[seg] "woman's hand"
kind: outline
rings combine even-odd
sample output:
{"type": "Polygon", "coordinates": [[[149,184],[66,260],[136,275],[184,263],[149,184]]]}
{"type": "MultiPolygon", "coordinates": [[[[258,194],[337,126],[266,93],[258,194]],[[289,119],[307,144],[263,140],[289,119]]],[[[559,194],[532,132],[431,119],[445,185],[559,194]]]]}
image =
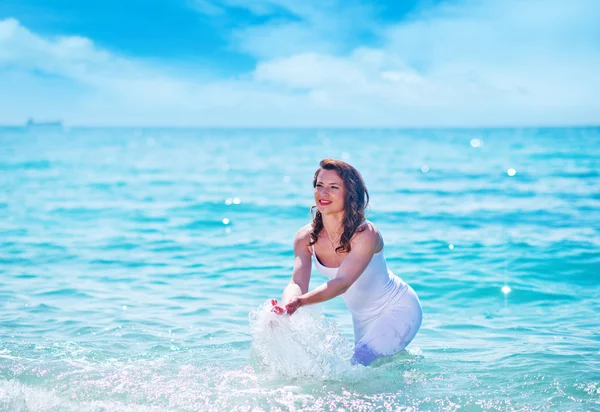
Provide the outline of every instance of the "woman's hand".
{"type": "Polygon", "coordinates": [[[285,307],[285,309],[289,315],[292,315],[302,304],[301,299],[297,296],[295,297],[294,297],[289,301],[285,307]]]}
{"type": "Polygon", "coordinates": [[[272,308],[271,310],[277,314],[279,314],[280,315],[285,313],[286,309],[282,306],[278,305],[278,303],[276,299],[271,299],[272,308]]]}

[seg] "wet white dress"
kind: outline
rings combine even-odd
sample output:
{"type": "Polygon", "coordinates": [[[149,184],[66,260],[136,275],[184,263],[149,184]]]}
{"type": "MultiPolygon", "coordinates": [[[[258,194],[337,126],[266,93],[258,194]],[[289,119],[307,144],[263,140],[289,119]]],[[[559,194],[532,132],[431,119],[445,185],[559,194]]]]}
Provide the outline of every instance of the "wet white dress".
{"type": "MultiPolygon", "coordinates": [[[[378,357],[392,355],[402,350],[412,341],[420,327],[422,320],[422,310],[420,302],[414,290],[405,282],[389,270],[382,250],[374,255],[368,265],[359,277],[342,296],[352,315],[354,329],[355,351],[353,359],[354,363],[368,364],[378,357]]],[[[312,251],[317,271],[331,280],[337,276],[338,268],[323,267],[316,255],[313,244],[312,251]]]]}

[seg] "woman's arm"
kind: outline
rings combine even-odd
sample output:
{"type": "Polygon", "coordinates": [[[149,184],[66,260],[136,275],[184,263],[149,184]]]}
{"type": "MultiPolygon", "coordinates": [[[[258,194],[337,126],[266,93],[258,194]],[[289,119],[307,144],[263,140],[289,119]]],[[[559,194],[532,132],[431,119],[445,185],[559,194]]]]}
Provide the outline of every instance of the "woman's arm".
{"type": "Polygon", "coordinates": [[[292,275],[290,282],[283,292],[281,305],[277,305],[277,300],[272,300],[274,310],[278,313],[284,312],[284,307],[290,300],[307,292],[309,286],[311,270],[311,253],[308,247],[310,224],[297,231],[294,241],[294,265],[292,275]]]}
{"type": "Polygon", "coordinates": [[[366,268],[373,256],[380,242],[379,233],[370,224],[367,229],[357,235],[353,242],[351,251],[342,263],[335,278],[307,293],[292,298],[285,307],[288,314],[292,314],[300,306],[318,303],[329,300],[344,293],[358,278],[366,268]]]}

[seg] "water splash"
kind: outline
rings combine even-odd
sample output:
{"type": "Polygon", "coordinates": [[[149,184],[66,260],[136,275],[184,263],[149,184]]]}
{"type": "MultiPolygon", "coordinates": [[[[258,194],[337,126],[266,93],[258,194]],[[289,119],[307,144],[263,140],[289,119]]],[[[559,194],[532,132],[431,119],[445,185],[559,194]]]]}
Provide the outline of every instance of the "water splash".
{"type": "Polygon", "coordinates": [[[283,377],[315,377],[324,379],[331,378],[352,372],[359,367],[351,366],[350,361],[353,351],[353,344],[340,334],[335,323],[326,319],[316,306],[302,307],[292,316],[275,314],[271,310],[271,303],[267,301],[257,309],[249,314],[250,325],[253,337],[252,346],[252,359],[262,371],[283,377]]]}

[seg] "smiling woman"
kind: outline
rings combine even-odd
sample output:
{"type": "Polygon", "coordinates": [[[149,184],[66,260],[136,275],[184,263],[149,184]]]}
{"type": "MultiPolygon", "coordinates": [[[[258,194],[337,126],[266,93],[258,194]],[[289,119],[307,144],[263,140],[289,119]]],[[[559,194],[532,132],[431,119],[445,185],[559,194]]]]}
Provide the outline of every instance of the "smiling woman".
{"type": "Polygon", "coordinates": [[[301,306],[324,302],[341,294],[353,317],[355,347],[352,362],[367,365],[378,358],[392,355],[404,349],[413,340],[422,323],[422,311],[419,299],[413,289],[388,269],[383,253],[383,239],[376,227],[365,219],[364,212],[369,200],[368,192],[361,176],[355,168],[341,160],[323,159],[313,181],[316,212],[312,222],[297,231],[294,246],[295,259],[291,282],[284,290],[281,304],[272,299],[273,311],[279,314],[292,314],[301,306]],[[311,270],[311,256],[318,271],[329,278],[328,282],[308,292],[311,270]]]}

